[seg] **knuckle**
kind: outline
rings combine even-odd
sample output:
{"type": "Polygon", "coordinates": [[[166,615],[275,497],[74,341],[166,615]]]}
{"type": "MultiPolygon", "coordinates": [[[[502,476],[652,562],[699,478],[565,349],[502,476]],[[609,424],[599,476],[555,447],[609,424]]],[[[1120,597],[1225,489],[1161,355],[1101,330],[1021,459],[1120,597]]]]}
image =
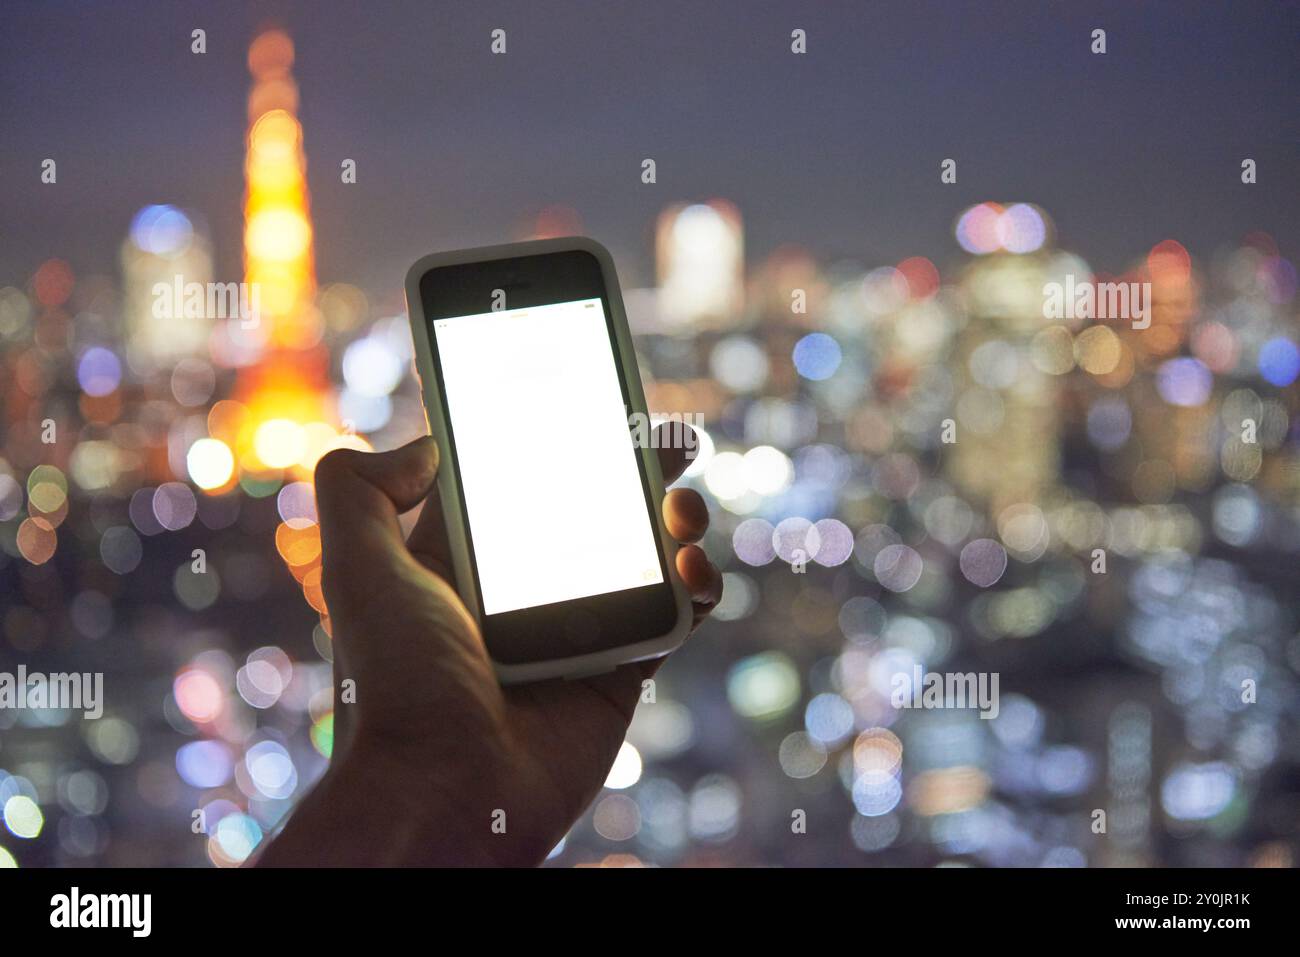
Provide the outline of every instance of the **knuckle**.
{"type": "Polygon", "coordinates": [[[352,473],[354,469],[354,459],[359,453],[350,449],[333,449],[321,457],[316,464],[314,472],[314,479],[317,486],[324,484],[328,485],[336,481],[345,473],[352,473]]]}

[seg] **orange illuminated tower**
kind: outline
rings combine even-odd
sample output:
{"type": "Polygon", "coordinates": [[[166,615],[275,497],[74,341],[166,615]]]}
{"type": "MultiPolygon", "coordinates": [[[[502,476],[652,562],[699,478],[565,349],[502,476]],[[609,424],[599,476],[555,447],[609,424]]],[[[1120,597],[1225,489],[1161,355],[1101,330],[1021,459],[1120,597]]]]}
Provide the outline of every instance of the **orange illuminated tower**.
{"type": "MultiPolygon", "coordinates": [[[[264,494],[288,482],[311,481],[317,459],[334,447],[370,448],[364,439],[338,426],[335,393],[329,379],[329,354],[322,342],[324,324],[316,300],[313,237],[301,123],[297,119],[298,89],[291,72],[294,59],[293,41],[281,30],[269,30],[254,38],[247,60],[253,79],[248,105],[244,248],[245,281],[260,307],[256,321],[238,321],[229,327],[241,361],[233,400],[217,403],[209,417],[210,432],[234,451],[236,478],[251,494],[264,494]]],[[[312,607],[322,615],[321,629],[328,633],[328,619],[322,591],[319,529],[299,490],[291,495],[275,535],[275,546],[312,607]]]]}
{"type": "Polygon", "coordinates": [[[247,140],[244,251],[245,281],[256,290],[261,312],[255,321],[242,323],[232,332],[256,359],[241,368],[235,397],[248,410],[237,443],[238,462],[243,472],[263,475],[279,471],[307,478],[317,458],[336,441],[334,399],[328,377],[328,353],[321,344],[323,323],[315,302],[314,250],[301,123],[297,120],[298,89],[291,72],[294,59],[293,43],[283,31],[271,30],[259,34],[249,48],[248,65],[254,81],[247,103],[250,127],[247,140]]]}

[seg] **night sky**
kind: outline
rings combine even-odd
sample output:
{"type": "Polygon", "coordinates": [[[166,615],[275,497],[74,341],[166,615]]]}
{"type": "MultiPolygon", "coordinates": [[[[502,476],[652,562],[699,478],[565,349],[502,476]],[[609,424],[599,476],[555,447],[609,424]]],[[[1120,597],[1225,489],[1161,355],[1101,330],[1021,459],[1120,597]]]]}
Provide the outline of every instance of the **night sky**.
{"type": "Polygon", "coordinates": [[[166,201],[204,214],[217,251],[217,278],[239,279],[248,43],[262,25],[283,25],[295,39],[320,279],[357,282],[374,292],[397,294],[409,263],[427,251],[511,240],[542,207],[560,203],[578,210],[587,232],[613,249],[627,287],[653,280],[653,218],[669,202],[726,197],[742,209],[751,263],[785,242],[806,246],[825,263],[843,257],[871,267],[921,253],[943,264],[958,255],[950,225],[964,207],[982,200],[1038,202],[1056,221],[1059,242],[1103,269],[1121,269],[1163,238],[1175,237],[1202,259],[1258,228],[1273,234],[1290,259],[1300,253],[1300,131],[1296,108],[1300,7],[1297,3],[1161,3],[967,2],[818,3],[810,11],[793,2],[515,3],[228,3],[6,3],[0,44],[0,284],[21,284],[49,256],[65,257],[77,272],[117,274],[119,244],[136,209],[166,201]],[[339,163],[347,157],[358,163],[357,185],[339,183],[339,163]],[[507,29],[508,54],[491,55],[489,32],[507,29]],[[58,185],[40,184],[43,158],[58,160],[58,185]],[[958,184],[940,184],[940,161],[958,160],[958,184]],[[1239,182],[1244,157],[1258,161],[1258,185],[1239,182]],[[790,30],[807,30],[808,54],[790,53],[790,30]],[[190,30],[207,30],[207,54],[190,53],[190,30]],[[1094,27],[1107,29],[1107,54],[1089,52],[1094,27]],[[658,184],[639,181],[644,157],[657,160],[658,184]]]}

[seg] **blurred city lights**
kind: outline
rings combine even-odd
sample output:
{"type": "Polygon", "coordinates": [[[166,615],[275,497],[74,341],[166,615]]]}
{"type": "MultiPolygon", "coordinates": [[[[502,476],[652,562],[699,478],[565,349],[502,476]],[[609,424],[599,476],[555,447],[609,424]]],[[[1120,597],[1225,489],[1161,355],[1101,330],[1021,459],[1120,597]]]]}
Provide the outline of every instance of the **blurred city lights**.
{"type": "MultiPolygon", "coordinates": [[[[1144,865],[1156,863],[1285,864],[1295,858],[1285,816],[1300,649],[1295,633],[1300,352],[1295,331],[1296,267],[1260,232],[1222,250],[1189,249],[1174,237],[1133,248],[1117,278],[1152,282],[1152,326],[1042,316],[1045,283],[1107,277],[1065,248],[1045,208],[985,201],[961,210],[932,250],[885,263],[820,262],[793,245],[748,264],[741,210],[713,199],[663,208],[654,232],[658,286],[646,292],[654,320],[637,343],[647,380],[673,411],[705,410],[699,450],[681,481],[706,496],[713,524],[702,545],[722,570],[726,591],[706,630],[661,673],[654,703],[640,707],[595,806],[551,855],[556,864],[814,860],[777,842],[791,808],[817,800],[834,824],[802,835],[826,863],[1144,865]],[[1003,673],[1000,715],[899,709],[890,702],[892,679],[913,669],[1003,673]],[[1076,823],[1097,805],[1114,809],[1107,835],[1083,834],[1076,823]]],[[[332,651],[312,469],[330,448],[390,448],[425,430],[399,290],[316,283],[316,244],[291,39],[271,30],[250,46],[243,277],[263,290],[258,323],[202,316],[184,324],[152,316],[149,289],[179,273],[203,283],[214,275],[214,226],[226,216],[154,202],[138,210],[123,237],[118,288],[58,257],[0,283],[0,354],[6,369],[0,472],[0,572],[9,576],[0,639],[5,655],[111,664],[121,709],[83,727],[52,709],[1,722],[7,743],[29,733],[37,744],[0,770],[1,864],[166,860],[239,866],[322,772],[334,743],[332,651]],[[204,839],[163,838],[143,818],[180,819],[195,806],[205,810],[204,839]],[[41,440],[47,408],[59,441],[41,440]]],[[[526,220],[543,234],[580,222],[578,211],[556,206],[526,220]]]]}

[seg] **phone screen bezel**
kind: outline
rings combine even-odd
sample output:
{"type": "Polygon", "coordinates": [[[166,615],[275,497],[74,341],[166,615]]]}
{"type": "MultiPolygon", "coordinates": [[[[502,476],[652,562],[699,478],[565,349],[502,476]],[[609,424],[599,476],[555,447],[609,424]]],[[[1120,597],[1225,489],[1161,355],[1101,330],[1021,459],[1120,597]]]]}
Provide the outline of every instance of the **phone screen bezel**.
{"type": "MultiPolygon", "coordinates": [[[[641,450],[633,447],[642,489],[643,502],[650,520],[660,564],[661,581],[646,586],[488,615],[484,609],[471,528],[464,495],[459,493],[459,518],[463,526],[477,615],[491,657],[502,664],[520,664],[602,652],[671,632],[679,616],[663,542],[664,531],[641,450]]],[[[437,388],[442,398],[442,424],[450,460],[441,466],[452,470],[457,488],[463,488],[449,398],[446,394],[435,321],[492,312],[495,289],[505,291],[505,308],[513,309],[586,299],[600,299],[619,382],[625,415],[647,410],[634,407],[628,381],[628,370],[618,342],[608,290],[600,261],[587,250],[577,249],[437,266],[420,275],[418,286],[437,388]]],[[[565,468],[582,450],[563,446],[563,439],[570,436],[581,441],[581,430],[563,421],[537,427],[555,427],[561,437],[554,462],[528,463],[529,468],[565,468]]],[[[573,500],[555,506],[574,509],[574,534],[581,534],[583,518],[581,485],[575,480],[573,500]]]]}

